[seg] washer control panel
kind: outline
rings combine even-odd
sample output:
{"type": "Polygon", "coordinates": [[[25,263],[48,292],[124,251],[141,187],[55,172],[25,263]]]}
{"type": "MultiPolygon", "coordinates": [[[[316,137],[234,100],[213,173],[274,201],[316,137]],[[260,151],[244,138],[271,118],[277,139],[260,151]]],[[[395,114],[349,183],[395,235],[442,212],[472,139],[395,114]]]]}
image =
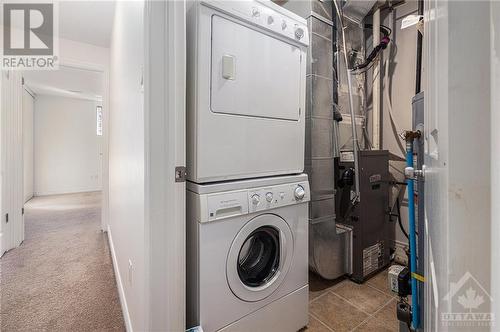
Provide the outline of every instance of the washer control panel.
{"type": "Polygon", "coordinates": [[[283,184],[266,187],[261,187],[218,193],[200,195],[200,200],[201,222],[208,222],[247,214],[291,205],[305,203],[310,200],[310,193],[308,181],[302,181],[302,182],[283,184]]]}
{"type": "Polygon", "coordinates": [[[248,190],[249,204],[249,213],[264,210],[310,201],[310,195],[308,182],[299,182],[301,183],[286,184],[269,187],[256,188],[248,190]],[[259,199],[255,201],[254,197],[259,197],[259,199]]]}

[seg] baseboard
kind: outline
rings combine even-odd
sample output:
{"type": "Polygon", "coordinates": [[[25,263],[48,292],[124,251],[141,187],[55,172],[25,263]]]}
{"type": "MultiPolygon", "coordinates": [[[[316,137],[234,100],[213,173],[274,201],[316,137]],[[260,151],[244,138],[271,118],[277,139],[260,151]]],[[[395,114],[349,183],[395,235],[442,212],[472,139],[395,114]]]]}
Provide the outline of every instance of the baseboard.
{"type": "Polygon", "coordinates": [[[28,195],[24,197],[24,203],[28,202],[28,201],[34,197],[34,194],[33,193],[29,193],[28,195]]]}
{"type": "Polygon", "coordinates": [[[5,252],[3,249],[2,239],[3,233],[0,232],[0,258],[2,257],[5,252]]]}
{"type": "Polygon", "coordinates": [[[36,197],[46,196],[57,195],[71,194],[84,193],[98,192],[102,190],[98,188],[90,188],[88,189],[77,190],[57,191],[37,192],[35,192],[33,196],[36,197]]]}
{"type": "Polygon", "coordinates": [[[133,332],[131,321],[126,299],[122,281],[117,261],[114,247],[113,243],[111,230],[109,224],[107,227],[108,240],[111,253],[112,259],[116,280],[119,295],[123,316],[125,323],[126,330],[129,332],[133,332]]]}

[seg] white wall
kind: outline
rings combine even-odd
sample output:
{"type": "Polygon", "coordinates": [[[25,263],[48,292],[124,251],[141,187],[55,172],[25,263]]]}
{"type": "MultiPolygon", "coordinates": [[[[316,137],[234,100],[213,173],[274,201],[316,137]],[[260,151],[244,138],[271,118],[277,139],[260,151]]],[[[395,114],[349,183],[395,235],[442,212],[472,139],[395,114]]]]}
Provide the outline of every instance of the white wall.
{"type": "Polygon", "coordinates": [[[32,198],[34,194],[34,98],[28,91],[24,90],[23,93],[23,102],[22,106],[23,118],[23,129],[22,133],[23,141],[23,165],[24,173],[23,171],[24,189],[23,194],[25,202],[32,198]]]}
{"type": "Polygon", "coordinates": [[[110,77],[111,97],[110,145],[109,157],[110,161],[109,198],[109,222],[108,231],[120,296],[128,330],[145,331],[147,324],[145,277],[145,233],[144,229],[145,213],[145,150],[144,127],[144,99],[141,90],[141,80],[144,57],[143,23],[144,3],[138,0],[137,2],[117,2],[112,36],[110,77]]]}
{"type": "MultiPolygon", "coordinates": [[[[381,77],[384,84],[386,60],[389,56],[389,78],[387,86],[382,83],[381,94],[381,124],[382,148],[388,150],[393,154],[403,158],[403,161],[390,161],[390,171],[396,180],[404,181],[405,156],[404,152],[405,142],[397,135],[404,130],[410,130],[412,126],[412,99],[415,94],[416,47],[417,33],[415,25],[401,31],[401,22],[408,14],[417,14],[417,1],[411,1],[395,8],[393,12],[385,10],[381,13],[382,23],[392,29],[391,43],[387,49],[383,51],[382,56],[381,77]],[[395,128],[390,118],[388,100],[385,93],[388,92],[397,128],[395,128]]],[[[401,211],[403,224],[408,232],[408,221],[407,192],[401,205],[401,211]]],[[[401,245],[407,245],[408,241],[400,229],[396,222],[396,241],[401,245]]],[[[400,189],[407,191],[405,187],[393,189],[391,197],[394,203],[400,189]]],[[[368,94],[371,95],[371,85],[369,76],[368,81],[368,94]]],[[[368,127],[371,132],[371,120],[368,127]]],[[[370,45],[368,52],[372,49],[370,45]]],[[[406,258],[404,254],[402,258],[406,258]]]]}
{"type": "Polygon", "coordinates": [[[81,64],[97,65],[101,66],[106,70],[109,64],[110,49],[76,41],[60,38],[59,43],[60,61],[61,59],[62,64],[77,62],[81,64]]]}
{"type": "Polygon", "coordinates": [[[101,190],[99,176],[100,149],[101,137],[96,136],[96,110],[97,102],[79,99],[40,95],[35,99],[34,133],[34,187],[35,195],[44,195],[93,191],[101,190]]]}

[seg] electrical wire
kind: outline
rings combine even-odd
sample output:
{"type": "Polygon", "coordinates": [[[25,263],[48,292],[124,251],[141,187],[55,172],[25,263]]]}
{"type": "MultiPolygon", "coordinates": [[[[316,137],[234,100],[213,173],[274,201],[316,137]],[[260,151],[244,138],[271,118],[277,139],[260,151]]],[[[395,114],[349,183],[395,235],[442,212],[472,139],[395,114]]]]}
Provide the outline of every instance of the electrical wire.
{"type": "MultiPolygon", "coordinates": [[[[387,107],[390,119],[396,131],[401,138],[401,133],[403,132],[393,113],[392,102],[389,93],[389,88],[390,88],[388,80],[389,80],[389,62],[391,57],[392,43],[389,43],[387,47],[388,47],[388,55],[384,65],[385,67],[384,78],[383,83],[383,90],[384,98],[386,99],[387,107]]],[[[406,151],[401,141],[402,140],[397,140],[397,144],[403,155],[402,158],[404,158],[406,154],[406,151]]],[[[392,23],[392,11],[389,17],[391,25],[392,23]]]]}
{"type": "Polygon", "coordinates": [[[359,167],[358,152],[360,149],[359,143],[356,130],[356,119],[354,111],[353,102],[352,87],[351,74],[349,68],[349,64],[347,56],[347,50],[345,32],[346,26],[344,25],[343,14],[337,3],[337,0],[333,0],[337,14],[340,20],[342,28],[342,38],[343,50],[347,76],[349,97],[349,103],[352,127],[353,154],[354,156],[355,180],[355,186],[354,197],[351,197],[351,204],[353,205],[357,204],[360,200],[360,192],[359,171],[359,167]]]}
{"type": "Polygon", "coordinates": [[[401,212],[400,206],[400,202],[399,195],[396,200],[396,204],[398,216],[398,222],[401,230],[407,239],[409,239],[409,237],[408,233],[405,229],[402,223],[401,212]]]}

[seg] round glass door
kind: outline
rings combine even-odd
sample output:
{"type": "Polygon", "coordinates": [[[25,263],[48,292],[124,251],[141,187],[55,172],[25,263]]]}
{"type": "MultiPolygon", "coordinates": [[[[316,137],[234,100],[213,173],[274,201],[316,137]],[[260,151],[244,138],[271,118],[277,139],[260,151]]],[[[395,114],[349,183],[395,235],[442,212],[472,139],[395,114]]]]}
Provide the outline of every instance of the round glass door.
{"type": "Polygon", "coordinates": [[[293,240],[291,231],[287,223],[281,218],[272,214],[265,214],[256,217],[245,224],[234,239],[229,252],[226,270],[228,283],[233,293],[241,299],[250,302],[262,300],[273,293],[280,285],[289,269],[293,252],[293,240]]]}
{"type": "Polygon", "coordinates": [[[249,287],[258,287],[267,283],[275,274],[279,268],[280,254],[279,231],[273,227],[264,226],[253,231],[245,241],[238,256],[238,274],[242,282],[249,287]]]}

